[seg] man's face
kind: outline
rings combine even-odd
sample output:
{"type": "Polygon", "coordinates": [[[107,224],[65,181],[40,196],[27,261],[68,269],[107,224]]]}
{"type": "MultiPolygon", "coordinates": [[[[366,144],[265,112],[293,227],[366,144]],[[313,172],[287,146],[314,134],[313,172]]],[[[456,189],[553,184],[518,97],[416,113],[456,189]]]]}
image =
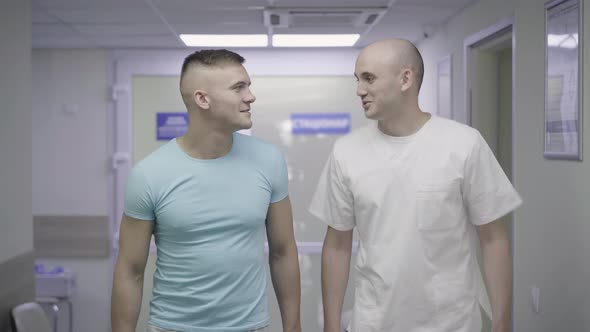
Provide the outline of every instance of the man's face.
{"type": "Polygon", "coordinates": [[[210,73],[209,86],[207,93],[209,98],[211,117],[220,128],[227,129],[234,131],[251,128],[252,124],[250,109],[250,104],[254,102],[256,98],[251,92],[249,87],[251,83],[249,75],[243,66],[239,64],[227,64],[214,68],[210,73]]]}
{"type": "Polygon", "coordinates": [[[376,120],[382,120],[393,114],[399,106],[401,95],[401,88],[400,73],[394,64],[394,60],[391,55],[385,52],[380,47],[369,47],[363,50],[356,61],[355,72],[355,76],[358,80],[357,89],[357,94],[361,99],[366,118],[376,120]]]}

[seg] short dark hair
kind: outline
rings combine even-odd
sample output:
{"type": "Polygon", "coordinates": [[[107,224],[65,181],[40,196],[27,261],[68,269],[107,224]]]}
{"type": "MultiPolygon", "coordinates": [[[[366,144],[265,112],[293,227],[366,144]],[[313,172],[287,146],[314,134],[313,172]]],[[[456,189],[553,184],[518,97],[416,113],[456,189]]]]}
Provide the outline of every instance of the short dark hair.
{"type": "Polygon", "coordinates": [[[210,49],[204,50],[196,51],[185,58],[182,66],[181,75],[181,80],[190,67],[194,65],[200,65],[209,67],[214,66],[219,66],[225,64],[243,64],[245,60],[243,57],[236,53],[225,49],[210,49]]]}

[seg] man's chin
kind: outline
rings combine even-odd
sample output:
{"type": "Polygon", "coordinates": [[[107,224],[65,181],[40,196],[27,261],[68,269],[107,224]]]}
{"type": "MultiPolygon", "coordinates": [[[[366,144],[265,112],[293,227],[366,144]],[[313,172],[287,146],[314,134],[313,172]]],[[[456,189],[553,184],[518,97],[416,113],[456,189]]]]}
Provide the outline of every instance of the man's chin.
{"type": "Polygon", "coordinates": [[[236,131],[243,130],[251,129],[253,125],[252,121],[248,122],[250,123],[241,123],[239,127],[236,130],[236,131]]]}
{"type": "Polygon", "coordinates": [[[367,111],[366,110],[364,114],[367,119],[374,120],[378,120],[379,114],[370,110],[367,111]]]}

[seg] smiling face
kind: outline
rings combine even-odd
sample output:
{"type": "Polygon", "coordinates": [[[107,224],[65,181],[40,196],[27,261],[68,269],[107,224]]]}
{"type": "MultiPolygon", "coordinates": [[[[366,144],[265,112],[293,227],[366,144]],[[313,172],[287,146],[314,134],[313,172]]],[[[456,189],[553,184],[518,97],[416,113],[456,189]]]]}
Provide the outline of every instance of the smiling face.
{"type": "Polygon", "coordinates": [[[357,94],[361,99],[366,118],[377,120],[385,120],[403,112],[407,111],[409,103],[416,102],[421,78],[417,75],[421,70],[421,61],[417,60],[413,45],[403,40],[385,40],[368,45],[358,56],[355,67],[355,76],[358,81],[357,94]]]}
{"type": "Polygon", "coordinates": [[[362,51],[356,62],[355,71],[355,75],[358,81],[357,90],[357,94],[361,99],[366,118],[377,120],[382,120],[389,114],[395,110],[400,101],[400,91],[401,85],[399,76],[399,70],[394,64],[391,54],[388,54],[380,48],[370,46],[362,51]]]}
{"type": "Polygon", "coordinates": [[[251,128],[252,124],[250,106],[256,99],[250,90],[251,81],[247,72],[243,66],[238,64],[228,64],[217,67],[207,69],[209,78],[205,92],[207,96],[209,108],[209,118],[216,126],[234,131],[251,128]]]}
{"type": "Polygon", "coordinates": [[[250,106],[256,99],[250,90],[250,78],[242,63],[246,60],[237,53],[223,49],[197,51],[186,57],[182,67],[180,81],[180,90],[182,98],[189,113],[189,127],[196,128],[201,132],[205,130],[219,131],[227,133],[252,127],[250,111],[250,106]]]}
{"type": "Polygon", "coordinates": [[[250,106],[256,99],[250,90],[250,78],[245,68],[239,63],[226,62],[211,66],[193,65],[186,70],[181,80],[181,93],[188,110],[198,117],[198,122],[205,124],[208,128],[225,132],[231,132],[243,129],[249,129],[252,125],[250,110],[250,106]]]}

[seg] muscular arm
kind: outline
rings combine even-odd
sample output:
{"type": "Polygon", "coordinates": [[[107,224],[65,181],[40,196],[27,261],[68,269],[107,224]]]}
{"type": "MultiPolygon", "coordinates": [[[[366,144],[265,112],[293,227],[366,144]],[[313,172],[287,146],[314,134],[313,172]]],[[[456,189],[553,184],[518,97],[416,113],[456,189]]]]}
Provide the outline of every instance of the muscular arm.
{"type": "Polygon", "coordinates": [[[121,223],[119,241],[119,251],[114,273],[111,303],[111,319],[113,332],[135,332],[141,305],[144,274],[146,263],[149,253],[149,249],[150,241],[153,229],[153,222],[135,219],[124,215],[121,223]]]}
{"type": "Polygon", "coordinates": [[[271,278],[278,302],[282,320],[283,327],[283,331],[296,332],[301,332],[300,315],[300,276],[297,247],[295,242],[292,221],[292,211],[289,196],[280,201],[271,204],[268,211],[267,220],[267,234],[269,246],[269,259],[271,278]]]}
{"type": "Polygon", "coordinates": [[[340,231],[328,226],[323,246],[322,255],[322,271],[321,275],[323,306],[324,310],[324,332],[341,332],[341,313],[349,277],[349,271],[352,248],[352,230],[346,231],[340,231]]]}
{"type": "Polygon", "coordinates": [[[505,225],[502,220],[499,219],[490,223],[477,227],[478,234],[482,253],[484,276],[489,294],[492,307],[492,332],[509,332],[511,328],[512,279],[512,261],[508,236],[505,225]]]}

